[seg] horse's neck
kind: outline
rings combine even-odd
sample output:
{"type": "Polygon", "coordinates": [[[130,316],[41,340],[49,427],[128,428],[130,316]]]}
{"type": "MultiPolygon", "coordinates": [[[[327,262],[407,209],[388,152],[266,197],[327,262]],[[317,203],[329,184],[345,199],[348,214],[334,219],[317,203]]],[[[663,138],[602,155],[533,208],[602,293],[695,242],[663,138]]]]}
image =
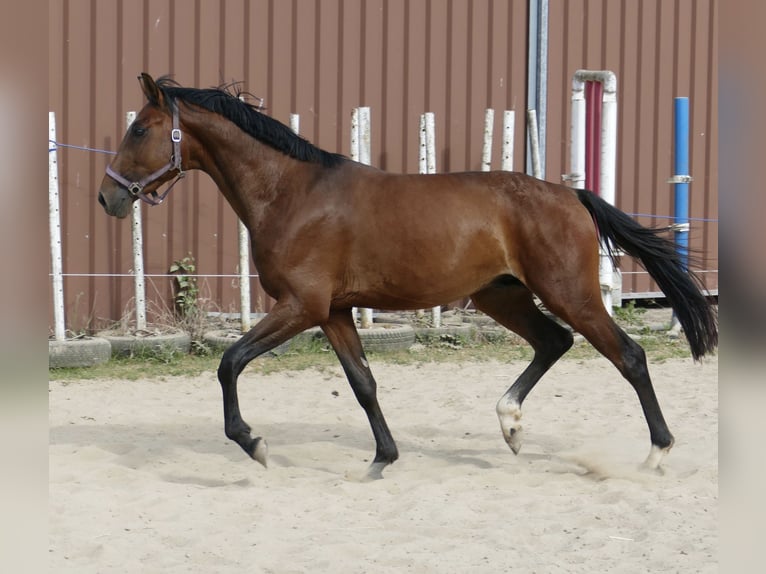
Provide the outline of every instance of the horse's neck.
{"type": "Polygon", "coordinates": [[[232,125],[224,130],[210,130],[208,134],[198,136],[205,152],[200,155],[201,159],[199,168],[211,177],[238,216],[252,232],[258,228],[268,208],[277,198],[280,190],[291,187],[292,164],[296,161],[256,140],[243,132],[236,126],[232,125]]]}

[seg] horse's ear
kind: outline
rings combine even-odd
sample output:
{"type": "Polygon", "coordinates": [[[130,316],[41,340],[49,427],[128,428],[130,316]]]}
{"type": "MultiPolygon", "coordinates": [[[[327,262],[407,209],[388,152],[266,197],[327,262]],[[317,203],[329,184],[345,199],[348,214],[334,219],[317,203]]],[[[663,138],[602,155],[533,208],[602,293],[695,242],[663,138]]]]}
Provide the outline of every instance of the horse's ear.
{"type": "Polygon", "coordinates": [[[164,100],[162,92],[157,85],[154,79],[148,74],[144,72],[138,77],[141,87],[149,102],[154,105],[161,107],[164,105],[164,100]]]}

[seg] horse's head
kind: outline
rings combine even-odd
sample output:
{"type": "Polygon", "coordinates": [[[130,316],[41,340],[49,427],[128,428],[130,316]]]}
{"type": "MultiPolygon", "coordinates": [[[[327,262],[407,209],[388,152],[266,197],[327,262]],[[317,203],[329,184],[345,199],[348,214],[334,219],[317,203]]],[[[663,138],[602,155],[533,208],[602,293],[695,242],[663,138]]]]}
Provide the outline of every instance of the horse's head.
{"type": "Polygon", "coordinates": [[[174,177],[183,175],[181,164],[181,134],[176,103],[166,99],[163,92],[151,76],[143,72],[138,79],[148,102],[136,117],[122,140],[117,154],[107,169],[98,194],[98,200],[108,214],[121,218],[127,216],[134,201],[139,198],[153,205],[160,203],[169,189],[161,197],[156,194],[161,185],[174,177]]]}

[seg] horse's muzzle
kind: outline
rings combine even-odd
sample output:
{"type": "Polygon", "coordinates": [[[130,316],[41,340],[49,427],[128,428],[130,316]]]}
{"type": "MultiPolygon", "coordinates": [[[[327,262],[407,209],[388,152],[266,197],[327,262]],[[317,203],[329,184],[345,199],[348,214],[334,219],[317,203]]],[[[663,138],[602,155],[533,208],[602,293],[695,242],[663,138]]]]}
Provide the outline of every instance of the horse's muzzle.
{"type": "Polygon", "coordinates": [[[130,213],[130,209],[133,202],[127,191],[115,186],[116,190],[103,184],[98,193],[98,201],[108,215],[120,218],[124,218],[130,213]]]}

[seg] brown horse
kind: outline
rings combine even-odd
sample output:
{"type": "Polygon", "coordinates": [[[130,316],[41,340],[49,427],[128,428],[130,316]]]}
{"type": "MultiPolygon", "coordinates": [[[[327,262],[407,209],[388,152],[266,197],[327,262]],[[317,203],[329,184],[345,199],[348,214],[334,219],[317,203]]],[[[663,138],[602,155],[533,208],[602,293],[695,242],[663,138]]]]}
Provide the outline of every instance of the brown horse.
{"type": "Polygon", "coordinates": [[[329,340],[370,423],[377,451],[367,474],[379,478],[384,467],[398,459],[398,451],[376,398],[376,386],[352,318],[352,306],[402,310],[428,308],[469,296],[477,308],[528,341],[535,351],[532,362],[496,404],[504,440],[516,454],[521,446],[521,404],[539,379],[573,344],[572,334],[540,311],[532,296],[583,336],[618,369],[636,391],[650,431],[651,449],[645,464],[655,469],[674,441],[664,419],[651,382],[643,349],[615,324],[602,303],[598,274],[600,236],[612,256],[617,247],[641,262],[665,293],[683,328],[696,360],[718,346],[717,317],[694,277],[684,270],[674,245],[591,193],[508,172],[407,175],[389,174],[317,148],[227,90],[183,88],[171,81],[142,74],[139,79],[148,101],[128,131],[102,183],[97,199],[109,215],[125,218],[136,198],[159,204],[158,187],[186,170],[199,169],[209,174],[250,233],[253,259],[265,291],[277,301],[269,314],[224,353],[217,373],[222,389],[226,436],[238,443],[250,457],[266,465],[266,441],[251,436],[251,427],[241,418],[237,393],[237,377],[250,361],[310,327],[319,325],[329,340]]]}

